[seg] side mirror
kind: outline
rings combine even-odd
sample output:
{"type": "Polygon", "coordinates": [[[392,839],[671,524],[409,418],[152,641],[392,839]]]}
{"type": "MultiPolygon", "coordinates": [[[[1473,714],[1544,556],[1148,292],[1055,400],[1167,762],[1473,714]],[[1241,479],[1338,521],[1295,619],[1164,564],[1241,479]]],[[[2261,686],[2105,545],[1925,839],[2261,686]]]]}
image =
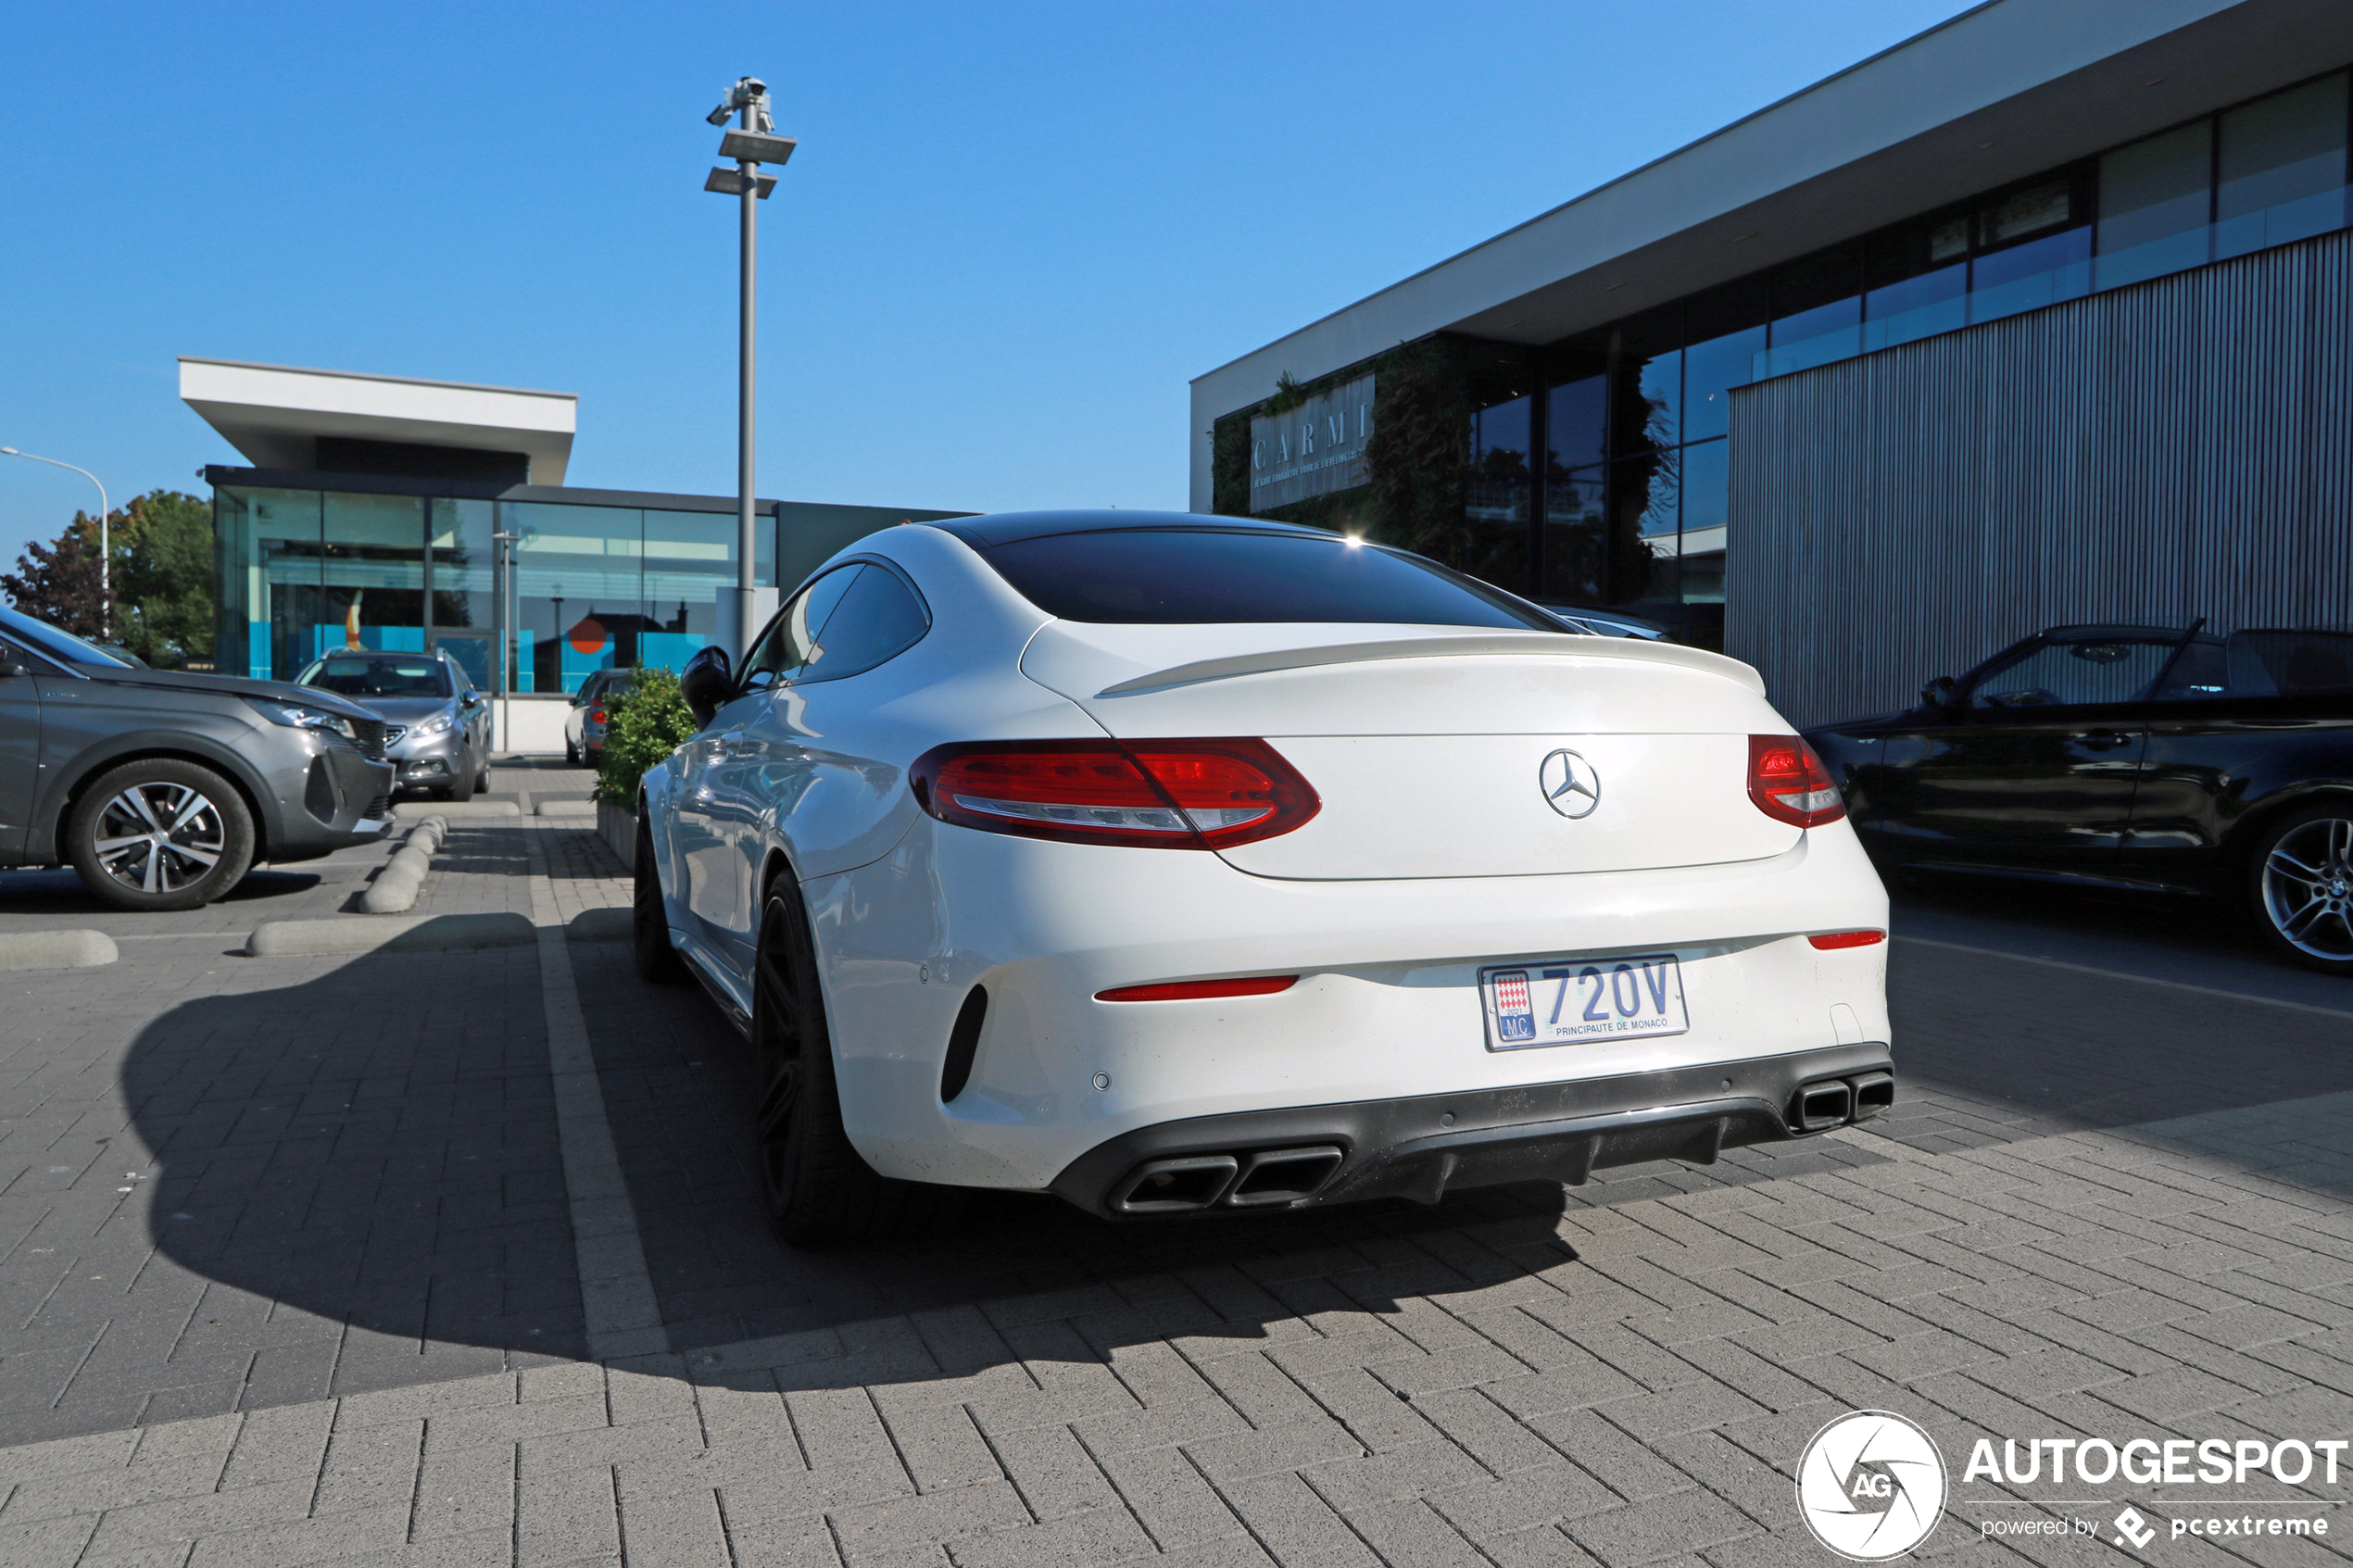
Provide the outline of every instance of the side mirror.
{"type": "Polygon", "coordinates": [[[1919,693],[1925,706],[1942,712],[1951,712],[1958,706],[1959,695],[1957,684],[1951,676],[1938,676],[1926,683],[1919,693]]]}
{"type": "Polygon", "coordinates": [[[724,650],[715,645],[703,647],[689,659],[680,678],[680,691],[698,726],[707,725],[719,708],[734,695],[730,661],[724,650]]]}
{"type": "Polygon", "coordinates": [[[461,707],[470,711],[480,707],[484,700],[479,691],[468,690],[461,698],[461,707]]]}

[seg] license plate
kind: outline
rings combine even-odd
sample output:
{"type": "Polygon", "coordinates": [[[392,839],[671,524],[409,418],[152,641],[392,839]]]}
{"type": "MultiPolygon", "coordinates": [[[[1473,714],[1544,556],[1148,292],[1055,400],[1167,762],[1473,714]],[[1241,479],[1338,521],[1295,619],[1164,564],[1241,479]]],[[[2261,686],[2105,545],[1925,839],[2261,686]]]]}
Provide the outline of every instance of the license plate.
{"type": "Polygon", "coordinates": [[[1676,1035],[1689,1030],[1688,1012],[1677,958],[1670,953],[1620,958],[1567,958],[1481,969],[1478,977],[1491,1051],[1676,1035]]]}

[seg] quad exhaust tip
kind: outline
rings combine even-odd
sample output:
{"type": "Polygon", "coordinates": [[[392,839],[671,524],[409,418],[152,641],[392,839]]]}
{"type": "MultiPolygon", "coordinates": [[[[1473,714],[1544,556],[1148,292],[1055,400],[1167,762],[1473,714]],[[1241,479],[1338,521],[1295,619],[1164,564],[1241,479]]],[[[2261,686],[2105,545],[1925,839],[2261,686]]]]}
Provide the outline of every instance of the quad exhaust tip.
{"type": "Polygon", "coordinates": [[[1895,1083],[1892,1073],[1881,1069],[1840,1079],[1820,1080],[1802,1085],[1795,1099],[1791,1123],[1800,1132],[1812,1134],[1867,1120],[1893,1108],[1895,1083]]]}
{"type": "Polygon", "coordinates": [[[1304,1148],[1187,1156],[1148,1160],[1113,1187],[1106,1205],[1114,1213],[1143,1215],[1200,1211],[1214,1207],[1243,1208],[1285,1206],[1310,1197],[1326,1184],[1344,1159],[1341,1148],[1327,1145],[1304,1148]]]}

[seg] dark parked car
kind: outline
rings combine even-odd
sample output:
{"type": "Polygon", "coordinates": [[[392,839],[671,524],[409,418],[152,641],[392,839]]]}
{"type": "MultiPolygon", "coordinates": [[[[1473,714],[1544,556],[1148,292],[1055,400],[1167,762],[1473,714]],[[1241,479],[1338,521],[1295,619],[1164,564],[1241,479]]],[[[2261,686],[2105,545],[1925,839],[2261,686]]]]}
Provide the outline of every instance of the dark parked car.
{"type": "Polygon", "coordinates": [[[491,750],[490,709],[462,668],[445,653],[398,653],[347,649],[330,652],[301,672],[296,684],[333,693],[367,709],[384,722],[387,757],[396,768],[399,788],[419,789],[451,801],[464,801],[487,787],[491,750]]]}
{"type": "Polygon", "coordinates": [[[1838,778],[1862,840],[1881,868],[1998,874],[2241,899],[2272,945],[2312,968],[2353,975],[2353,633],[2255,628],[2222,635],[2193,628],[2110,625],[2057,627],[2015,644],[1960,677],[1930,681],[1919,707],[1898,715],[1821,727],[1806,735],[1838,778]]]}
{"type": "Polygon", "coordinates": [[[0,607],[0,868],[70,864],[97,898],[123,909],[192,909],[226,894],[257,861],[283,862],[315,858],[381,834],[389,824],[393,768],[384,759],[384,724],[340,696],[287,684],[137,668],[25,614],[0,607]]]}

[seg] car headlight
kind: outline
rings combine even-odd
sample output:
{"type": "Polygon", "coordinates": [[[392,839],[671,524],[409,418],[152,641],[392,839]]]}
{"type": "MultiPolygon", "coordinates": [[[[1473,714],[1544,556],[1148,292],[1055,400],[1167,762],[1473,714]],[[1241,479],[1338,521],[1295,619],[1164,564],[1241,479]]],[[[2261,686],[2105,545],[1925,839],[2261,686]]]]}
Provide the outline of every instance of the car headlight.
{"type": "Polygon", "coordinates": [[[324,710],[298,705],[248,697],[248,704],[271,721],[283,726],[332,732],[356,743],[359,735],[351,721],[342,716],[324,710]]]}
{"type": "Polygon", "coordinates": [[[414,727],[409,733],[415,737],[428,737],[447,733],[452,729],[456,721],[454,715],[445,712],[414,727]]]}

